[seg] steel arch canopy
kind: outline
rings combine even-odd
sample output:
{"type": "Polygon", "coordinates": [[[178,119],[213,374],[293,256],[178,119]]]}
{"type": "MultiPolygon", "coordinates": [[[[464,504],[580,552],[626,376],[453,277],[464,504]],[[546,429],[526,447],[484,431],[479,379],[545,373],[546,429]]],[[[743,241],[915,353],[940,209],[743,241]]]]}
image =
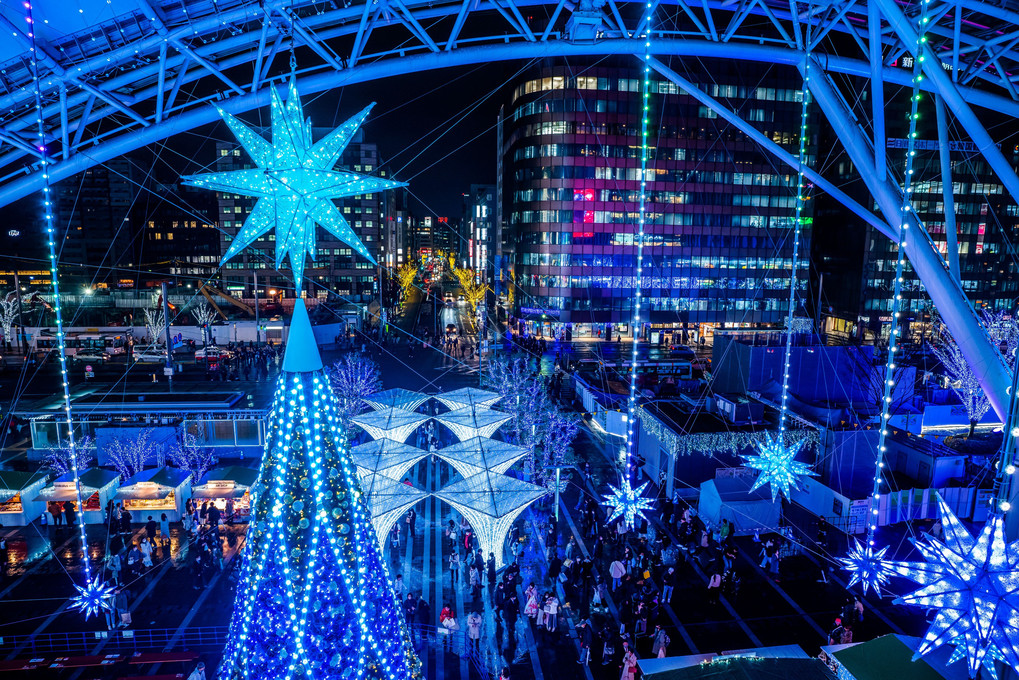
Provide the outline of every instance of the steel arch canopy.
{"type": "MultiPolygon", "coordinates": [[[[234,115],[269,105],[272,91],[290,74],[285,54],[293,47],[299,55],[298,85],[305,94],[420,71],[518,59],[632,54],[640,52],[644,3],[592,0],[373,0],[342,3],[298,0],[34,0],[42,106],[51,180],[64,179],[131,151],[218,120],[215,105],[234,115]]],[[[910,86],[906,61],[913,58],[915,9],[885,0],[743,0],[703,0],[695,7],[684,0],[661,0],[655,10],[670,29],[655,31],[654,56],[734,59],[801,67],[809,53],[815,61],[811,73],[826,85],[829,73],[868,79],[879,94],[885,85],[910,86]]],[[[936,93],[995,169],[1014,199],[1019,198],[1019,180],[990,141],[972,106],[1019,117],[1019,13],[989,3],[966,0],[935,5],[928,22],[924,88],[936,93]]],[[[0,14],[0,207],[41,188],[30,44],[21,3],[5,3],[0,14]]],[[[1003,414],[1007,379],[1003,364],[973,314],[966,296],[929,243],[914,242],[908,255],[976,368],[997,412],[1003,414]]],[[[818,97],[826,114],[846,135],[840,135],[881,210],[878,217],[857,204],[848,206],[887,235],[897,230],[898,217],[889,211],[898,187],[888,176],[882,107],[874,106],[872,125],[844,107],[834,86],[831,97],[818,97]]],[[[737,116],[733,123],[750,136],[753,126],[737,116]]],[[[788,164],[773,147],[764,149],[788,164]]]]}

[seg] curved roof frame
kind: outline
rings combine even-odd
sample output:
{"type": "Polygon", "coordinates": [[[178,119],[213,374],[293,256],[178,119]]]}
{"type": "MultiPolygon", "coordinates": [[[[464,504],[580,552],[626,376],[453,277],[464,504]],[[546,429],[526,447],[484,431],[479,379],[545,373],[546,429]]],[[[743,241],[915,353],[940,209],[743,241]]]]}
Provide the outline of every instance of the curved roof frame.
{"type": "MultiPolygon", "coordinates": [[[[138,0],[124,13],[89,30],[43,43],[44,106],[55,180],[131,150],[218,119],[210,102],[236,114],[268,104],[268,90],[289,72],[282,57],[292,45],[302,50],[301,91],[307,94],[342,85],[435,68],[538,56],[569,56],[635,53],[632,37],[641,31],[639,4],[609,1],[599,9],[570,9],[565,0],[507,0],[484,7],[456,0],[387,0],[326,9],[312,0],[181,0],[175,4],[138,0]],[[480,21],[489,32],[464,37],[465,24],[477,29],[480,21]]],[[[812,23],[813,50],[828,71],[872,78],[869,39],[880,42],[881,80],[906,85],[909,72],[889,65],[910,52],[894,27],[895,15],[881,21],[877,31],[868,33],[868,3],[863,1],[807,3],[811,10],[792,14],[785,0],[755,0],[738,4],[708,0],[696,12],[683,0],[663,0],[658,11],[671,13],[678,29],[661,32],[655,40],[656,54],[737,58],[794,65],[803,62],[803,24],[812,23]],[[853,58],[825,51],[824,38],[841,35],[853,58]]],[[[933,48],[945,61],[966,102],[1019,116],[1016,85],[1019,56],[1014,35],[1019,27],[1019,13],[977,1],[939,8],[927,32],[933,48]]],[[[33,134],[35,117],[30,66],[24,53],[0,65],[0,206],[34,191],[38,183],[33,134]]],[[[22,27],[0,14],[0,26],[25,48],[30,42],[22,27]]]]}
{"type": "MultiPolygon", "coordinates": [[[[644,3],[549,0],[502,0],[481,5],[470,0],[372,0],[343,7],[309,0],[137,0],[110,20],[77,34],[52,36],[40,44],[44,125],[50,154],[49,177],[55,182],[128,152],[218,119],[213,102],[234,115],[269,104],[269,92],[290,72],[284,56],[291,46],[302,50],[299,86],[304,95],[355,83],[433,69],[515,59],[593,55],[632,55],[640,51],[644,3]]],[[[830,80],[833,73],[869,79],[874,101],[883,101],[885,85],[909,86],[910,71],[897,65],[915,57],[914,5],[904,9],[892,0],[808,0],[791,4],[786,0],[704,0],[695,8],[684,0],[660,0],[656,12],[669,17],[671,30],[654,30],[655,55],[737,59],[801,67],[811,54],[812,92],[845,145],[883,216],[874,215],[827,183],[816,183],[887,234],[895,233],[900,218],[892,209],[899,188],[888,173],[883,107],[874,105],[870,121],[850,110],[830,80]]],[[[934,6],[926,31],[923,87],[948,108],[1015,199],[1019,199],[1019,179],[972,110],[973,105],[1019,118],[1019,13],[984,2],[966,0],[934,6]]],[[[26,34],[15,10],[0,14],[0,34],[7,34],[10,58],[0,65],[0,207],[41,188],[34,133],[35,112],[26,34]]],[[[910,242],[909,258],[976,372],[999,416],[1006,412],[1009,375],[997,349],[991,345],[962,288],[928,238],[910,242]]],[[[46,39],[46,16],[35,9],[39,34],[46,39]]],[[[760,130],[736,116],[737,127],[749,135],[760,130]]],[[[722,102],[714,103],[718,114],[736,115],[722,102]]]]}

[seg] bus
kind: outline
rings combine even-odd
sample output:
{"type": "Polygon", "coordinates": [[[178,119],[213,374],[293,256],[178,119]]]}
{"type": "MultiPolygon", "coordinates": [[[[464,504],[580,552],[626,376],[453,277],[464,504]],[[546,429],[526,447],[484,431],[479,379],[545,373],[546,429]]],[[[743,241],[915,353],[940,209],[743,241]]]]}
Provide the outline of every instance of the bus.
{"type": "MultiPolygon", "coordinates": [[[[694,367],[691,361],[655,361],[637,360],[637,383],[639,387],[651,387],[670,379],[674,382],[694,379],[694,367]]],[[[631,364],[631,361],[625,361],[618,365],[619,373],[628,377],[631,364]]],[[[616,369],[617,365],[609,364],[607,365],[616,369]]]]}
{"type": "Polygon", "coordinates": [[[124,335],[109,333],[86,333],[68,337],[66,355],[77,358],[85,358],[99,360],[126,353],[127,339],[124,335]]]}

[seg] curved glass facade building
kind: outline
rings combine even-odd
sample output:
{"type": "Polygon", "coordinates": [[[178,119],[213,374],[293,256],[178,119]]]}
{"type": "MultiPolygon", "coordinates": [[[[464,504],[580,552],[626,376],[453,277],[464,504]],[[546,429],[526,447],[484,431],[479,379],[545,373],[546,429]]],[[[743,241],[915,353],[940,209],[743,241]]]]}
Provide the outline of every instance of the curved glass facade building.
{"type": "MultiPolygon", "coordinates": [[[[504,113],[503,175],[506,239],[516,285],[512,311],[532,332],[557,333],[569,330],[574,337],[629,335],[636,254],[635,237],[640,186],[640,73],[627,62],[606,66],[604,61],[591,67],[551,66],[530,71],[517,83],[504,113]]],[[[796,174],[763,154],[751,140],[657,73],[652,83],[647,235],[642,290],[650,310],[651,340],[695,342],[720,326],[763,326],[783,323],[787,307],[796,199],[796,174]]],[[[688,64],[686,76],[712,96],[736,110],[792,153],[797,154],[801,103],[800,81],[795,72],[707,62],[688,64]]],[[[807,290],[807,257],[802,257],[798,288],[807,290]]],[[[810,252],[810,219],[805,219],[802,256],[810,252]]]]}

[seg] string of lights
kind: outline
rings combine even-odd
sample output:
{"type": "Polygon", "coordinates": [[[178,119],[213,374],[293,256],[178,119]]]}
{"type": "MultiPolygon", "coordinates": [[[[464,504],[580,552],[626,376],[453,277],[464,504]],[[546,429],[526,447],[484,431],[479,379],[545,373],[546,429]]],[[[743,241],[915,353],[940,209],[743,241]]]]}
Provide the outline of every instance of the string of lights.
{"type": "Polygon", "coordinates": [[[764,486],[769,485],[773,501],[780,495],[788,499],[802,476],[815,474],[809,465],[794,459],[803,447],[804,441],[798,437],[790,441],[787,437],[787,423],[791,357],[794,332],[794,318],[798,297],[797,292],[801,241],[807,190],[805,180],[809,134],[808,126],[810,97],[809,90],[810,68],[810,27],[808,23],[805,39],[807,47],[801,100],[795,212],[788,304],[785,327],[785,341],[781,393],[779,405],[779,423],[777,435],[768,434],[753,441],[757,455],[743,456],[745,466],[760,471],[750,489],[751,493],[764,486]]]}
{"type": "Polygon", "coordinates": [[[85,507],[82,496],[77,450],[71,411],[71,402],[62,308],[58,273],[57,238],[48,166],[49,158],[43,113],[42,84],[39,69],[39,48],[37,44],[32,5],[31,0],[25,0],[23,4],[27,26],[27,34],[31,42],[31,66],[35,83],[34,103],[37,114],[37,149],[42,176],[42,197],[44,228],[48,251],[56,330],[58,359],[60,368],[64,414],[67,431],[67,449],[69,453],[71,473],[75,482],[76,516],[80,538],[82,561],[82,585],[74,584],[78,594],[71,599],[71,606],[84,614],[87,619],[104,609],[110,609],[113,589],[102,582],[100,573],[93,578],[88,554],[85,521],[85,507]]]}
{"type": "MultiPolygon", "coordinates": [[[[850,586],[860,584],[865,595],[871,588],[879,596],[881,587],[886,585],[890,572],[882,565],[887,548],[877,548],[875,538],[878,522],[887,447],[888,427],[893,399],[900,327],[906,246],[908,241],[911,218],[911,196],[913,189],[914,164],[921,92],[920,85],[923,79],[922,57],[913,60],[911,96],[904,172],[902,201],[900,207],[900,223],[892,297],[888,350],[884,371],[879,434],[875,456],[875,468],[871,493],[868,499],[866,540],[862,544],[857,539],[842,562],[850,575],[850,586]]],[[[925,33],[929,3],[925,0],[921,5],[917,50],[926,40],[925,33]]]]}
{"type": "Polygon", "coordinates": [[[651,60],[651,31],[656,1],[646,2],[643,20],[644,36],[642,70],[640,185],[637,232],[635,240],[636,250],[636,273],[631,327],[633,338],[631,353],[626,443],[621,453],[623,471],[619,487],[609,484],[610,492],[604,496],[603,504],[613,509],[608,515],[607,524],[612,524],[620,516],[631,529],[638,517],[643,517],[643,511],[652,508],[651,500],[643,497],[647,482],[637,488],[633,486],[636,478],[634,462],[634,447],[638,408],[637,377],[638,350],[641,331],[641,309],[643,278],[643,253],[645,237],[648,195],[647,190],[649,153],[648,140],[650,108],[651,60]]]}

